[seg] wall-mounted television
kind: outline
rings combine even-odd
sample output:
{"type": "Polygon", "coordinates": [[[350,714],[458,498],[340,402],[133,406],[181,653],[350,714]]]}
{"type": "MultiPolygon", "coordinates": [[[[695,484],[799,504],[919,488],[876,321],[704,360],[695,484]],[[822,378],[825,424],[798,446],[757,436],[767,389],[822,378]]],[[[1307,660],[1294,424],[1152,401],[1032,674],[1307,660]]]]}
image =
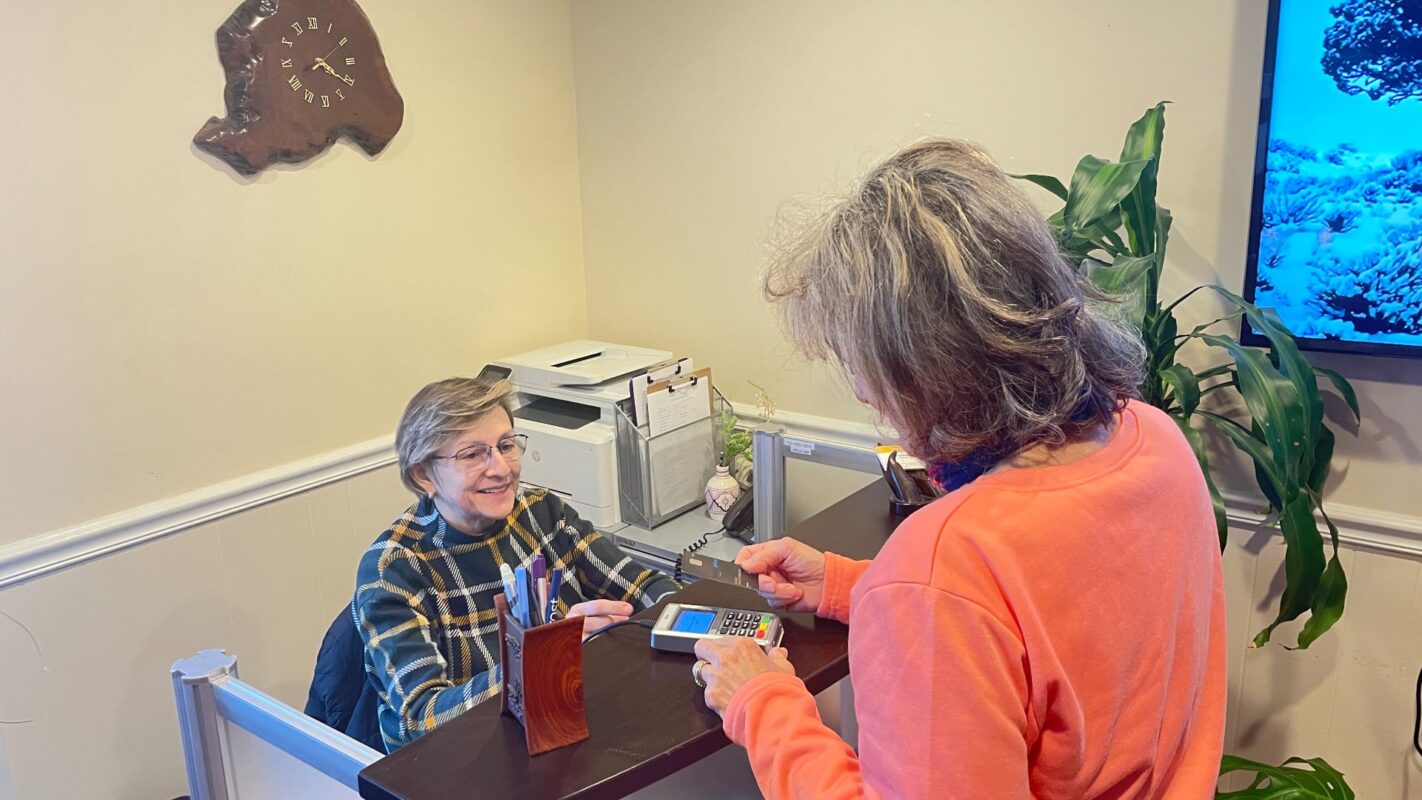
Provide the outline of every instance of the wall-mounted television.
{"type": "MultiPolygon", "coordinates": [[[[1270,0],[1245,292],[1257,305],[1273,307],[1306,349],[1422,356],[1422,0],[1270,0]]],[[[1245,324],[1244,338],[1252,344],[1265,342],[1245,324]]]]}

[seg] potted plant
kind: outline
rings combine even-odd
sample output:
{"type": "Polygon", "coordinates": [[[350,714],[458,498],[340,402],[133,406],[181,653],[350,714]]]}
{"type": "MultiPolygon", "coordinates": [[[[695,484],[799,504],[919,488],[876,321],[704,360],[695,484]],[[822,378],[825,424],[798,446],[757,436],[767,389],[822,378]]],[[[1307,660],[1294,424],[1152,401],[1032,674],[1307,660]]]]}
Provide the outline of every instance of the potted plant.
{"type": "MultiPolygon", "coordinates": [[[[1190,443],[1210,491],[1222,549],[1229,533],[1225,505],[1210,468],[1205,432],[1222,437],[1249,457],[1261,493],[1286,543],[1285,586],[1274,620],[1254,637],[1252,647],[1265,645],[1278,625],[1310,613],[1296,641],[1304,649],[1336,623],[1343,613],[1347,582],[1338,554],[1338,531],[1325,511],[1322,493],[1336,438],[1324,418],[1319,379],[1328,380],[1357,419],[1359,408],[1353,387],[1338,373],[1312,366],[1302,355],[1293,336],[1276,315],[1217,285],[1199,286],[1164,304],[1159,295],[1172,216],[1156,200],[1165,117],[1165,102],[1153,106],[1129,128],[1118,162],[1087,156],[1080,160],[1067,185],[1048,175],[1019,175],[1055,195],[1064,206],[1048,219],[1065,255],[1095,286],[1122,299],[1121,310],[1140,332],[1148,356],[1141,398],[1172,416],[1190,443]],[[1186,301],[1213,293],[1229,310],[1224,316],[1182,332],[1175,313],[1186,301]],[[1232,333],[1242,318],[1269,341],[1267,351],[1245,346],[1232,333]],[[1190,354],[1214,353],[1220,357],[1201,365],[1184,360],[1186,346],[1196,343],[1190,354]],[[1318,519],[1322,519],[1331,540],[1331,556],[1327,557],[1318,519]],[[1238,404],[1221,404],[1216,394],[1233,395],[1238,404]]],[[[1221,773],[1254,769],[1258,777],[1246,793],[1220,796],[1250,798],[1301,781],[1322,791],[1336,784],[1341,793],[1297,796],[1353,797],[1340,775],[1320,759],[1304,762],[1312,768],[1272,767],[1227,756],[1221,773]]]]}

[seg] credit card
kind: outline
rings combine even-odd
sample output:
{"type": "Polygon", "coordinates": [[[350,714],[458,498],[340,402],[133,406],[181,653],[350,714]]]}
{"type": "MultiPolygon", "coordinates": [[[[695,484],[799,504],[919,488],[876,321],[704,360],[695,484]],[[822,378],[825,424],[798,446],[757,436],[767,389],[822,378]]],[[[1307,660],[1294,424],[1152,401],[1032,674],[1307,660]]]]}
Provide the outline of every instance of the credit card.
{"type": "Polygon", "coordinates": [[[745,588],[755,591],[758,587],[758,576],[746,571],[733,562],[695,554],[683,555],[681,571],[685,574],[745,588]]]}

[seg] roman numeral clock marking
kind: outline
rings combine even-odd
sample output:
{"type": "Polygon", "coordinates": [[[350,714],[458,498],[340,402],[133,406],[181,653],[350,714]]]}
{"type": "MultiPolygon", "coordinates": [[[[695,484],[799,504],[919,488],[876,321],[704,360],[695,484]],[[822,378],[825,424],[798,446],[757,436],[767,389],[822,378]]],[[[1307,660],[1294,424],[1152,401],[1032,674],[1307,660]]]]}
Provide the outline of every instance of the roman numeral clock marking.
{"type": "MultiPolygon", "coordinates": [[[[338,56],[337,52],[349,43],[348,37],[343,36],[333,41],[322,36],[319,17],[296,18],[289,26],[297,40],[285,36],[280,39],[281,44],[293,49],[292,57],[281,57],[279,63],[286,76],[286,83],[305,103],[314,107],[319,96],[319,107],[324,109],[332,107],[332,96],[328,93],[318,93],[323,89],[330,93],[333,89],[337,103],[348,99],[340,86],[331,86],[332,80],[353,88],[357,79],[348,72],[357,64],[356,56],[338,56]],[[308,31],[315,31],[318,35],[296,51],[296,41],[308,31]],[[335,64],[341,64],[345,69],[337,71],[335,64]]],[[[334,22],[328,22],[323,34],[333,35],[334,22]]]]}

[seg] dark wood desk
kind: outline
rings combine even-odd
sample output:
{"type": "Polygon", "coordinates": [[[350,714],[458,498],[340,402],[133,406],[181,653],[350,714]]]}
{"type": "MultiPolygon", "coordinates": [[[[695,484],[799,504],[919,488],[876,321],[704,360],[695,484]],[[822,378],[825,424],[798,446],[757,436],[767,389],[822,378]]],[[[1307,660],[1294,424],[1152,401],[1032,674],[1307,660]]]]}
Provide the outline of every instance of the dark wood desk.
{"type": "MultiPolygon", "coordinates": [[[[719,717],[707,707],[689,672],[695,657],[651,650],[646,629],[633,626],[612,630],[587,645],[584,651],[584,687],[590,739],[532,758],[527,755],[519,723],[500,715],[498,701],[486,702],[360,772],[360,795],[369,800],[442,800],[466,797],[541,800],[545,798],[617,798],[638,790],[728,745],[719,717]]],[[[888,513],[888,487],[877,481],[793,528],[789,534],[818,548],[861,559],[875,555],[899,521],[888,513]]],[[[783,643],[811,693],[822,691],[848,675],[846,626],[804,614],[785,615],[786,632],[783,643]]],[[[758,609],[767,607],[757,595],[737,587],[701,580],[675,595],[680,602],[758,609]]],[[[654,620],[661,611],[661,604],[637,616],[654,620]]]]}

